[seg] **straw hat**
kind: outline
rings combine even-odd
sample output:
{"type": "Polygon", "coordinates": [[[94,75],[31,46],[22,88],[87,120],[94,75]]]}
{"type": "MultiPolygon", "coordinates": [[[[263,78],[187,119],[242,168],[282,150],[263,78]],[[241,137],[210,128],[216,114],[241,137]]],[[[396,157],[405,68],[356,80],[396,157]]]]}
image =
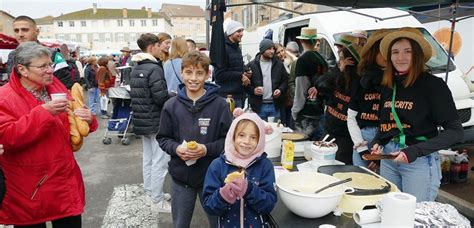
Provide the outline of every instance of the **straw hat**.
{"type": "Polygon", "coordinates": [[[380,49],[382,56],[386,59],[388,58],[387,54],[389,50],[389,46],[392,41],[398,38],[407,38],[412,40],[419,44],[421,48],[424,55],[424,62],[428,62],[432,55],[432,48],[429,42],[425,39],[423,35],[419,30],[415,28],[405,27],[391,33],[385,36],[382,40],[380,44],[380,49]]]}
{"type": "Polygon", "coordinates": [[[334,43],[337,45],[348,46],[346,45],[353,44],[358,44],[359,40],[359,38],[354,36],[351,34],[343,34],[338,37],[338,38],[334,43]]]}
{"type": "Polygon", "coordinates": [[[373,32],[372,33],[369,37],[366,44],[365,44],[360,53],[361,56],[364,56],[372,47],[375,43],[383,38],[392,31],[388,30],[389,29],[381,29],[373,32]]]}
{"type": "Polygon", "coordinates": [[[300,36],[298,36],[295,38],[302,40],[316,40],[317,38],[317,30],[316,28],[304,27],[302,28],[301,29],[300,36]]]}
{"type": "Polygon", "coordinates": [[[122,52],[130,52],[131,51],[129,47],[125,47],[120,50],[122,52]]]}
{"type": "Polygon", "coordinates": [[[355,37],[350,34],[342,34],[334,43],[342,46],[348,49],[357,62],[360,62],[361,57],[360,56],[361,47],[358,45],[359,39],[360,38],[355,37]]]}

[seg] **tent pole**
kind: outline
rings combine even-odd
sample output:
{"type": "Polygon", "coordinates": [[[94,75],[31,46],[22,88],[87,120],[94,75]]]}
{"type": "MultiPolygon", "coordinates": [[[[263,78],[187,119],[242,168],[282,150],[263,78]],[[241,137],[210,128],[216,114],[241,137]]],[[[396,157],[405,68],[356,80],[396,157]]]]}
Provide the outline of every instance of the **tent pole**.
{"type": "Polygon", "coordinates": [[[453,41],[455,28],[456,20],[456,13],[458,5],[459,0],[455,0],[457,1],[453,3],[452,8],[452,14],[451,27],[450,40],[448,52],[448,58],[446,68],[445,82],[447,83],[448,81],[449,70],[451,61],[451,57],[455,58],[453,57],[455,56],[451,54],[452,52],[453,41]]]}

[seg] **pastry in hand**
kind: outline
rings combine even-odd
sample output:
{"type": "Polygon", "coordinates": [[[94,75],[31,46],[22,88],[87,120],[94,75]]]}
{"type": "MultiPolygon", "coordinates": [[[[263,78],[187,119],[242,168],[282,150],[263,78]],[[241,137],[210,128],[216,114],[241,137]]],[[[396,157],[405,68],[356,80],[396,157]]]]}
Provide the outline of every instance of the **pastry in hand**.
{"type": "Polygon", "coordinates": [[[239,179],[237,178],[244,179],[245,175],[245,174],[244,170],[240,170],[242,171],[235,171],[231,173],[228,174],[224,181],[225,183],[229,183],[233,181],[235,179],[239,179]]]}
{"type": "Polygon", "coordinates": [[[195,141],[189,141],[191,142],[187,142],[187,147],[190,151],[191,150],[197,149],[197,142],[195,141]]]}

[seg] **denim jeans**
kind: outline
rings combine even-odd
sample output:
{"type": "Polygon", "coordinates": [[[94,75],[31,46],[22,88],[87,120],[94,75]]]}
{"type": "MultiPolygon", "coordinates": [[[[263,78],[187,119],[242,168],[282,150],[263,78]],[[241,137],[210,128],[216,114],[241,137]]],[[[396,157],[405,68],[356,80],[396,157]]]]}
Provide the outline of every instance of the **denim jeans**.
{"type": "MultiPolygon", "coordinates": [[[[362,136],[364,140],[368,142],[368,144],[370,144],[379,130],[379,128],[377,127],[366,127],[361,129],[362,136]]],[[[353,153],[353,164],[356,166],[360,166],[367,167],[369,163],[368,161],[362,159],[358,152],[354,148],[353,153]]]]}
{"type": "Polygon", "coordinates": [[[99,89],[97,88],[91,88],[88,90],[89,102],[88,104],[91,112],[94,115],[100,114],[100,102],[99,89]]]}
{"type": "Polygon", "coordinates": [[[274,104],[272,103],[263,103],[260,108],[260,112],[258,114],[262,120],[267,121],[268,117],[275,117],[275,122],[280,119],[280,113],[279,109],[276,109],[274,104]]]}
{"type": "Polygon", "coordinates": [[[160,147],[156,139],[156,134],[152,134],[150,135],[145,135],[142,137],[143,143],[143,169],[144,189],[147,194],[151,196],[153,202],[158,202],[163,200],[163,184],[166,174],[167,174],[168,162],[170,159],[169,155],[164,152],[160,147]]]}
{"type": "MultiPolygon", "coordinates": [[[[414,161],[408,164],[404,164],[396,163],[391,160],[381,160],[380,175],[394,184],[403,192],[413,195],[417,198],[417,202],[426,201],[435,201],[439,189],[441,177],[440,157],[438,152],[434,152],[429,155],[419,157],[414,161]]],[[[384,149],[384,154],[401,150],[398,143],[389,142],[384,149]]]]}
{"type": "MultiPolygon", "coordinates": [[[[177,183],[173,180],[171,184],[171,191],[172,201],[171,201],[173,225],[174,228],[186,228],[190,227],[190,225],[195,207],[196,197],[199,196],[199,200],[202,207],[202,198],[203,188],[194,188],[177,183]]],[[[217,226],[217,216],[211,216],[206,213],[209,223],[209,227],[213,228],[217,226]]]]}

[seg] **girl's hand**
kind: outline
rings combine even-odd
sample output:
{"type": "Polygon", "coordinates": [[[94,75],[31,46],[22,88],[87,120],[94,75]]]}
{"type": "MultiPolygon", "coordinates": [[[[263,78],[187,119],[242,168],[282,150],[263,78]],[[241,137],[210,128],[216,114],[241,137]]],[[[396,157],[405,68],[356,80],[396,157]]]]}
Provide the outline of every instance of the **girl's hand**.
{"type": "Polygon", "coordinates": [[[0,144],[0,155],[2,155],[4,153],[3,144],[0,144]]]}
{"type": "Polygon", "coordinates": [[[393,155],[397,156],[393,161],[396,163],[404,164],[408,164],[409,163],[407,158],[404,152],[402,151],[398,151],[396,152],[392,152],[391,155],[393,155]]]}
{"type": "Polygon", "coordinates": [[[383,146],[382,146],[378,144],[374,144],[372,148],[371,149],[371,154],[382,154],[383,150],[383,146]]]}
{"type": "Polygon", "coordinates": [[[219,192],[221,196],[226,202],[230,204],[234,204],[236,202],[237,196],[233,191],[232,186],[231,188],[232,183],[233,182],[225,184],[221,189],[220,187],[219,192]]]}
{"type": "Polygon", "coordinates": [[[238,197],[242,199],[244,197],[248,187],[248,180],[240,178],[235,178],[237,179],[232,180],[231,184],[233,184],[232,186],[232,190],[238,197]]]}

